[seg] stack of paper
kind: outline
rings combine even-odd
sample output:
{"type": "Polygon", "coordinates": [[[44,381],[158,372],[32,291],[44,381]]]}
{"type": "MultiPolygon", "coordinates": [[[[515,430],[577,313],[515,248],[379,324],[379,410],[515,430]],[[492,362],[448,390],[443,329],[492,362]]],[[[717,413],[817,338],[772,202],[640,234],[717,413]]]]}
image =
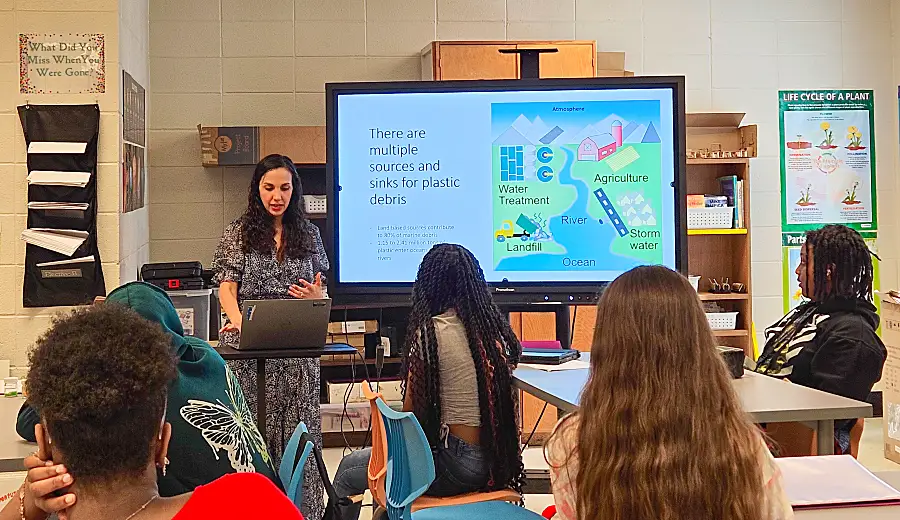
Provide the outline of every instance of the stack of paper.
{"type": "Polygon", "coordinates": [[[61,266],[70,265],[80,264],[85,263],[91,263],[95,261],[94,255],[89,255],[91,256],[82,257],[66,260],[47,262],[40,263],[36,264],[36,267],[40,268],[61,266]]]}
{"type": "Polygon", "coordinates": [[[55,202],[54,202],[28,202],[28,209],[39,210],[58,210],[81,211],[86,211],[89,207],[88,203],[55,202]]]}
{"type": "Polygon", "coordinates": [[[29,144],[27,152],[30,154],[83,154],[86,149],[87,143],[81,142],[44,142],[34,141],[29,144]]]}
{"type": "Polygon", "coordinates": [[[27,178],[29,184],[40,185],[47,185],[70,186],[84,188],[90,180],[91,172],[44,171],[42,170],[35,170],[30,172],[27,178]]]}
{"type": "Polygon", "coordinates": [[[68,256],[72,256],[88,237],[88,232],[78,230],[35,228],[33,229],[27,229],[21,233],[21,238],[29,244],[35,245],[68,256]]]}
{"type": "Polygon", "coordinates": [[[782,471],[785,490],[794,508],[807,508],[888,504],[900,502],[900,493],[871,473],[851,456],[817,456],[813,457],[781,458],[775,460],[782,471]]]}

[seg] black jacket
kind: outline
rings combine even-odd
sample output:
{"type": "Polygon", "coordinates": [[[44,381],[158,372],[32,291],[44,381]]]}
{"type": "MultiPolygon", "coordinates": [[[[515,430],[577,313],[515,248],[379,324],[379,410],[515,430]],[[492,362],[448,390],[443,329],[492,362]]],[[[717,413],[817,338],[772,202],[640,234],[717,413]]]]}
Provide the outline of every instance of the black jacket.
{"type": "Polygon", "coordinates": [[[793,369],[788,377],[791,382],[864,402],[875,383],[880,380],[887,353],[885,346],[876,333],[880,319],[873,304],[864,300],[835,299],[818,305],[815,318],[815,333],[809,340],[802,343],[800,352],[788,361],[787,365],[793,369]]]}

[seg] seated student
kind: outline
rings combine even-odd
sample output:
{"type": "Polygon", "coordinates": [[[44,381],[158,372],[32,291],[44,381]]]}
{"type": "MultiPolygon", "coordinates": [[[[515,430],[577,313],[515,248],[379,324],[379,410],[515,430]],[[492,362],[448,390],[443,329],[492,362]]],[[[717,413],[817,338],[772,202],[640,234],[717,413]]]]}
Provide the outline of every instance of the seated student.
{"type": "MultiPolygon", "coordinates": [[[[170,345],[171,340],[159,327],[121,305],[99,305],[56,318],[50,330],[39,339],[29,359],[30,367],[27,382],[31,403],[41,415],[43,421],[34,429],[43,458],[62,465],[71,482],[63,490],[65,500],[74,497],[63,512],[70,517],[97,520],[164,520],[272,518],[301,519],[300,513],[270,480],[256,473],[230,474],[188,493],[168,498],[160,497],[157,485],[157,468],[165,472],[172,429],[165,419],[167,402],[166,389],[177,373],[170,345]]],[[[27,520],[46,517],[36,507],[41,497],[32,496],[34,485],[22,486],[27,493],[21,504],[15,498],[0,514],[2,520],[19,518],[18,508],[24,506],[27,520]]]]}
{"type": "Polygon", "coordinates": [[[595,333],[591,350],[591,374],[582,394],[579,410],[560,421],[545,448],[558,513],[563,520],[614,519],[686,519],[779,520],[794,517],[783,490],[780,473],[758,430],[742,410],[697,295],[686,278],[666,268],[645,266],[624,273],[607,287],[598,303],[595,333]]]}
{"type": "MultiPolygon", "coordinates": [[[[766,343],[755,368],[756,372],[786,379],[794,383],[861,401],[866,400],[874,384],[880,379],[887,352],[876,332],[879,325],[879,317],[872,302],[873,265],[870,251],[862,238],[856,231],[841,225],[830,225],[806,233],[806,241],[800,252],[800,262],[796,271],[803,296],[808,299],[765,331],[766,343]]],[[[837,453],[848,453],[850,445],[850,430],[856,420],[836,422],[835,432],[837,453]]]]}
{"type": "MultiPolygon", "coordinates": [[[[519,449],[519,434],[516,391],[512,388],[512,372],[520,357],[521,347],[509,324],[493,302],[481,268],[471,252],[459,245],[437,244],[426,254],[419,268],[412,295],[412,306],[404,351],[402,374],[405,379],[404,410],[414,412],[433,448],[436,478],[426,493],[433,496],[451,496],[472,492],[513,488],[520,492],[524,469],[519,449]]],[[[344,458],[335,474],[334,485],[339,497],[360,495],[367,487],[367,470],[371,449],[355,451],[344,458]]],[[[343,520],[354,520],[359,517],[360,504],[342,506],[343,520]]]]}
{"type": "MultiPolygon", "coordinates": [[[[234,472],[260,472],[280,486],[265,445],[245,401],[240,385],[219,354],[203,340],[185,335],[178,314],[165,291],[144,282],[133,282],[113,290],[106,299],[104,305],[118,304],[132,309],[146,319],[160,326],[170,339],[170,350],[177,359],[177,377],[169,384],[166,420],[173,427],[173,439],[168,450],[171,463],[166,472],[159,472],[158,486],[161,496],[176,496],[210,482],[223,475],[234,472]]],[[[17,430],[24,439],[34,442],[34,427],[41,419],[27,402],[19,412],[17,430]]]]}

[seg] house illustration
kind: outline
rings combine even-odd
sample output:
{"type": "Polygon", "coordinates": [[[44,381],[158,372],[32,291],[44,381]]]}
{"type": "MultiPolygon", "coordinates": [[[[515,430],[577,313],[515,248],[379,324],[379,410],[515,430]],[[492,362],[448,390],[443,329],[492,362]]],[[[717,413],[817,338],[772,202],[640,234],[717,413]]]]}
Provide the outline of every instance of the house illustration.
{"type": "Polygon", "coordinates": [[[611,133],[602,133],[584,138],[578,148],[578,161],[601,161],[617,151],[617,139],[611,133]]]}

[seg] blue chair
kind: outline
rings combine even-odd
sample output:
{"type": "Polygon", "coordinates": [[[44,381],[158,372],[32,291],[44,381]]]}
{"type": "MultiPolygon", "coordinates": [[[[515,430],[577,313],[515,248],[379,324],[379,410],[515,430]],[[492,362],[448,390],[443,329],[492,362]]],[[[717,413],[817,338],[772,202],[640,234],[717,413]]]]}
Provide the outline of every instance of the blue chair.
{"type": "MultiPolygon", "coordinates": [[[[410,520],[420,513],[414,512],[435,509],[445,509],[450,510],[459,507],[475,510],[491,502],[513,501],[517,502],[522,498],[512,490],[506,490],[483,493],[473,493],[456,497],[439,498],[435,497],[422,497],[435,479],[435,470],[433,456],[430,445],[414,413],[394,411],[376,394],[368,395],[370,402],[374,402],[383,424],[387,450],[386,470],[384,483],[385,507],[389,520],[410,520]]],[[[373,418],[373,447],[375,444],[374,439],[380,433],[373,418]]],[[[369,471],[370,477],[377,474],[370,463],[369,471]]],[[[377,489],[373,489],[373,496],[377,499],[380,494],[377,489]]]]}
{"type": "Polygon", "coordinates": [[[427,438],[413,413],[395,411],[386,404],[383,399],[376,399],[376,404],[383,420],[387,439],[388,454],[386,478],[385,483],[387,499],[386,509],[390,520],[411,520],[411,504],[426,491],[435,478],[435,470],[433,458],[427,438]],[[414,471],[412,460],[418,462],[414,471]]]}
{"type": "Polygon", "coordinates": [[[461,505],[438,507],[423,509],[412,513],[412,520],[454,520],[458,519],[475,520],[545,520],[543,516],[511,503],[502,501],[488,501],[461,505]]]}
{"type": "Polygon", "coordinates": [[[299,508],[303,498],[303,476],[306,462],[314,446],[310,438],[307,427],[302,422],[297,425],[286,447],[279,468],[278,474],[285,492],[295,505],[299,508]]]}

